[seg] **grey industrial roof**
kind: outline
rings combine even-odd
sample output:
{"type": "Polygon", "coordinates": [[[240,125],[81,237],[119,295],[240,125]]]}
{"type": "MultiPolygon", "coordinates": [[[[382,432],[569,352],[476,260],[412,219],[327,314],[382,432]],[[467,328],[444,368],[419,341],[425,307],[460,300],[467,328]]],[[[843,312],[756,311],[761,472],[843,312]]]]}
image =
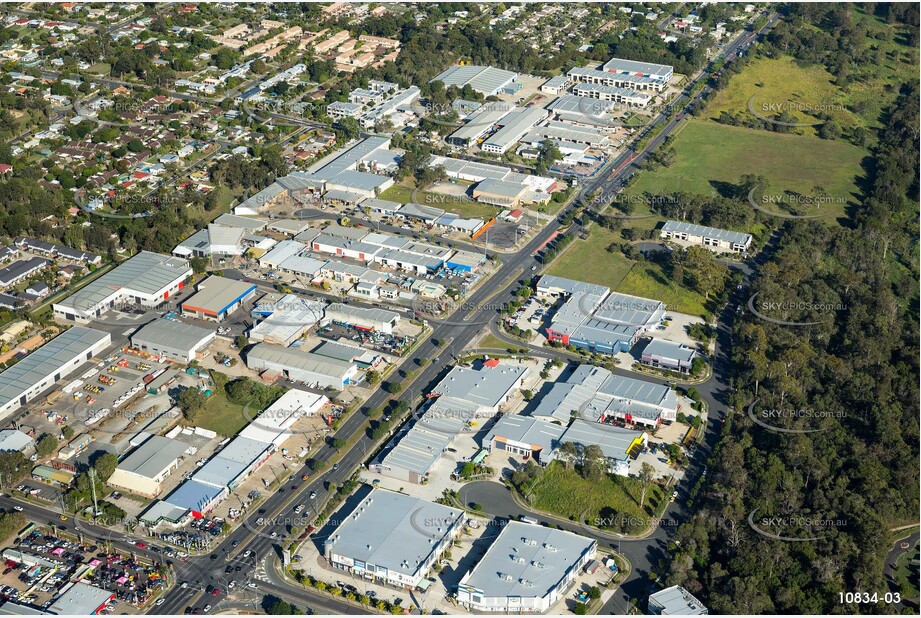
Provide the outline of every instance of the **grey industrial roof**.
{"type": "Polygon", "coordinates": [[[444,210],[436,207],[413,203],[405,203],[399,213],[405,217],[411,217],[426,220],[435,220],[446,212],[444,210]]]}
{"type": "Polygon", "coordinates": [[[474,403],[481,406],[492,407],[498,406],[514,385],[528,373],[527,367],[506,365],[500,365],[496,367],[484,367],[478,370],[457,366],[452,367],[451,371],[436,385],[433,391],[444,397],[450,397],[474,403]]]}
{"type": "Polygon", "coordinates": [[[436,268],[444,261],[443,258],[424,256],[397,249],[380,249],[376,257],[382,261],[387,260],[404,264],[410,264],[414,266],[430,268],[436,268]]]}
{"type": "Polygon", "coordinates": [[[505,116],[502,121],[503,127],[484,141],[484,146],[488,144],[502,148],[508,148],[519,140],[528,130],[547,116],[547,111],[540,107],[531,107],[529,108],[519,108],[505,116]]]}
{"type": "Polygon", "coordinates": [[[104,589],[93,586],[83,582],[76,582],[51,604],[47,610],[51,613],[62,615],[87,616],[95,614],[99,607],[113,597],[114,593],[104,589]]]}
{"type": "Polygon", "coordinates": [[[583,419],[575,419],[559,440],[560,444],[568,442],[583,448],[593,445],[599,446],[605,456],[611,459],[625,459],[629,453],[629,449],[635,440],[643,436],[644,432],[631,430],[615,427],[601,423],[587,421],[583,419]]]}
{"type": "Polygon", "coordinates": [[[197,308],[217,313],[223,310],[237,299],[255,289],[255,284],[213,275],[199,283],[195,294],[182,303],[182,307],[197,308]]]}
{"type": "Polygon", "coordinates": [[[260,261],[264,261],[268,263],[279,264],[307,249],[307,245],[294,240],[284,240],[280,242],[267,253],[260,258],[260,261]]]}
{"type": "Polygon", "coordinates": [[[529,139],[530,136],[538,136],[541,138],[547,138],[575,142],[583,142],[593,146],[604,145],[609,141],[607,136],[601,131],[594,128],[582,127],[569,123],[558,121],[551,121],[547,126],[540,125],[533,128],[522,141],[539,141],[536,139],[529,139]]]}
{"type": "Polygon", "coordinates": [[[361,202],[360,206],[365,209],[375,209],[394,212],[399,211],[402,206],[401,203],[388,200],[384,200],[379,198],[368,198],[361,202]]]}
{"type": "MultiPolygon", "coordinates": [[[[247,466],[260,457],[270,445],[270,443],[238,435],[234,438],[221,449],[219,456],[225,460],[239,463],[247,466]]],[[[263,425],[268,423],[264,420],[263,425]]]]}
{"type": "Polygon", "coordinates": [[[28,434],[18,430],[2,430],[0,433],[0,452],[17,451],[21,451],[35,442],[28,434]]]}
{"type": "Polygon", "coordinates": [[[664,339],[652,338],[641,353],[645,356],[646,354],[654,356],[682,361],[690,362],[697,354],[695,350],[682,344],[664,339]]]}
{"type": "Polygon", "coordinates": [[[595,541],[567,531],[513,521],[509,521],[474,569],[461,580],[461,585],[481,591],[484,597],[510,597],[543,598],[561,582],[566,572],[595,548],[595,541]]]}
{"type": "Polygon", "coordinates": [[[513,441],[539,447],[542,451],[550,453],[556,447],[566,430],[565,426],[550,422],[541,418],[516,415],[503,415],[494,425],[484,440],[483,445],[490,444],[495,437],[504,438],[513,441]]]}
{"type": "Polygon", "coordinates": [[[663,226],[662,230],[671,232],[686,233],[699,236],[716,239],[743,245],[750,243],[752,238],[750,234],[738,232],[683,222],[668,220],[663,226]]]}
{"type": "Polygon", "coordinates": [[[612,126],[613,122],[609,114],[616,105],[614,101],[604,101],[588,97],[566,94],[558,97],[549,104],[547,108],[558,114],[570,118],[574,121],[597,126],[612,126]]]}
{"type": "Polygon", "coordinates": [[[176,320],[156,319],[138,329],[131,337],[132,344],[139,342],[152,344],[156,347],[166,347],[184,350],[191,348],[207,338],[212,338],[217,335],[213,330],[180,322],[176,320]]]}
{"type": "Polygon", "coordinates": [[[582,364],[563,382],[554,383],[532,412],[532,416],[552,417],[567,423],[575,410],[579,418],[595,421],[605,414],[619,411],[649,418],[657,418],[663,410],[677,410],[677,398],[675,392],[665,385],[612,374],[608,369],[582,364]]]}
{"type": "Polygon", "coordinates": [[[151,506],[142,513],[139,519],[145,522],[155,524],[162,519],[172,522],[177,522],[188,512],[188,508],[171,504],[163,500],[159,500],[154,502],[151,506]]]}
{"type": "Polygon", "coordinates": [[[278,220],[274,220],[268,224],[268,229],[284,233],[297,234],[302,232],[310,226],[310,222],[303,219],[282,219],[278,220]]]}
{"type": "MultiPolygon", "coordinates": [[[[193,475],[192,482],[197,482],[221,488],[228,486],[248,468],[250,462],[242,462],[229,459],[219,454],[212,458],[193,475]]],[[[263,451],[266,446],[262,444],[263,451]]]]}
{"type": "Polygon", "coordinates": [[[0,373],[0,407],[22,396],[22,394],[37,384],[61,370],[64,366],[69,365],[77,358],[84,360],[86,352],[92,347],[103,341],[110,341],[110,334],[81,326],[74,326],[31,353],[14,365],[0,373]]]}
{"type": "Polygon", "coordinates": [[[604,80],[607,79],[613,79],[632,82],[638,84],[647,84],[658,83],[662,80],[630,73],[622,73],[610,71],[604,71],[587,68],[574,67],[567,74],[576,78],[585,77],[604,80]]]}
{"type": "Polygon", "coordinates": [[[377,308],[368,308],[338,303],[331,303],[326,309],[327,318],[332,313],[350,317],[356,319],[365,320],[369,322],[386,322],[395,323],[394,321],[399,319],[399,314],[395,312],[377,308]]]}
{"type": "Polygon", "coordinates": [[[464,250],[458,250],[449,258],[448,262],[452,264],[474,267],[482,263],[486,259],[484,254],[480,253],[476,253],[464,250]]]}
{"type": "MultiPolygon", "coordinates": [[[[650,95],[627,88],[593,83],[583,83],[573,86],[573,92],[578,96],[586,96],[587,93],[593,93],[617,95],[625,99],[640,99],[648,101],[652,98],[650,95]]],[[[629,76],[624,76],[625,78],[636,79],[629,76]]]]}
{"type": "Polygon", "coordinates": [[[496,180],[487,178],[476,185],[475,191],[479,193],[483,193],[491,195],[496,195],[510,199],[518,198],[528,188],[524,185],[502,180],[496,180]]]}
{"type": "Polygon", "coordinates": [[[547,80],[542,86],[545,87],[561,87],[565,85],[569,79],[564,75],[557,75],[547,80]]]}
{"type": "Polygon", "coordinates": [[[252,231],[259,231],[265,229],[267,222],[261,219],[250,217],[239,216],[225,213],[215,219],[214,223],[226,226],[241,228],[252,231]]]}
{"type": "Polygon", "coordinates": [[[507,103],[497,102],[488,102],[467,117],[465,124],[452,133],[449,138],[460,139],[467,141],[477,138],[494,125],[499,122],[513,110],[515,107],[507,103]]]}
{"type": "Polygon", "coordinates": [[[444,83],[445,87],[456,86],[460,88],[468,84],[474,90],[488,96],[495,94],[501,89],[517,78],[518,74],[513,72],[486,66],[469,65],[467,66],[453,66],[429,81],[440,81],[444,83]]]}
{"type": "MultiPolygon", "coordinates": [[[[338,177],[340,173],[353,168],[356,164],[379,148],[385,147],[389,142],[389,138],[376,136],[370,136],[347,148],[338,154],[334,153],[330,158],[323,160],[321,166],[311,170],[314,175],[329,180],[336,176],[338,183],[338,177]]],[[[385,177],[378,176],[378,178],[385,179],[385,177]]],[[[365,174],[369,176],[375,176],[372,174],[365,174]]]]}
{"type": "Polygon", "coordinates": [[[661,78],[671,75],[673,71],[673,66],[667,65],[629,60],[618,58],[612,58],[602,66],[605,71],[621,71],[631,73],[639,73],[659,76],[661,78]]]}
{"type": "Polygon", "coordinates": [[[139,476],[153,478],[161,474],[165,469],[169,467],[188,449],[187,445],[175,440],[160,436],[151,436],[128,456],[118,464],[118,469],[133,473],[139,476]]]}
{"type": "Polygon", "coordinates": [[[323,198],[326,200],[332,200],[352,204],[356,204],[366,197],[361,194],[350,191],[338,189],[332,189],[323,194],[323,198]]]}
{"type": "Polygon", "coordinates": [[[402,494],[374,488],[356,507],[325,542],[326,550],[337,554],[408,575],[414,575],[448,533],[453,524],[465,516],[463,511],[402,494]]]}
{"type": "Polygon", "coordinates": [[[565,423],[569,422],[574,411],[584,415],[585,406],[594,398],[596,391],[583,385],[566,383],[554,383],[546,394],[540,398],[537,406],[529,413],[535,417],[552,417],[565,423]]]}
{"type": "Polygon", "coordinates": [[[542,275],[537,283],[537,289],[542,288],[557,292],[561,292],[569,294],[576,292],[582,292],[597,295],[605,295],[610,290],[605,286],[552,275],[542,275]]]}
{"type": "Polygon", "coordinates": [[[300,370],[338,378],[343,377],[352,367],[351,363],[332,359],[308,352],[271,344],[259,343],[247,352],[247,360],[258,359],[265,362],[300,370]]]}
{"type": "Polygon", "coordinates": [[[311,254],[300,254],[287,258],[277,266],[283,270],[288,271],[293,273],[314,276],[327,264],[326,260],[314,258],[311,254]]]}
{"type": "Polygon", "coordinates": [[[706,607],[688,591],[682,587],[676,585],[654,593],[649,596],[650,610],[660,615],[704,615],[708,613],[706,607]]]}
{"type": "Polygon", "coordinates": [[[363,348],[356,346],[324,340],[310,352],[322,356],[342,361],[349,362],[353,361],[357,357],[361,356],[366,352],[363,348]]]}
{"type": "Polygon", "coordinates": [[[677,399],[674,391],[666,385],[628,377],[612,374],[610,378],[600,387],[599,392],[618,398],[661,407],[675,408],[677,404],[677,399]]]}
{"type": "Polygon", "coordinates": [[[149,295],[156,293],[173,281],[191,274],[192,270],[187,260],[146,251],[142,251],[55,305],[83,312],[88,310],[117,291],[122,290],[149,295]]]}

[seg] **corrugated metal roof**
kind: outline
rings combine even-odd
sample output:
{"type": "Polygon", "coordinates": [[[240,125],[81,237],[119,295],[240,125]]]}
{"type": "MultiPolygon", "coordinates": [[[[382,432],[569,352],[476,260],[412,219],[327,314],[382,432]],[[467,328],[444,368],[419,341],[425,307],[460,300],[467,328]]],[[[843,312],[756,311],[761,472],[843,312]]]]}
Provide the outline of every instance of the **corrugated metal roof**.
{"type": "Polygon", "coordinates": [[[689,223],[670,220],[663,225],[662,231],[671,232],[683,233],[710,238],[742,245],[746,245],[750,243],[753,237],[749,234],[689,223]]]}
{"type": "Polygon", "coordinates": [[[160,436],[152,436],[118,464],[117,469],[133,473],[139,476],[150,478],[155,478],[168,468],[187,450],[188,446],[178,441],[160,436]]]}
{"type": "Polygon", "coordinates": [[[153,295],[177,279],[181,279],[192,274],[192,270],[187,260],[146,251],[142,251],[121,264],[55,305],[63,308],[82,313],[94,307],[100,302],[120,291],[130,295],[134,292],[145,295],[153,295]]]}
{"type": "Polygon", "coordinates": [[[181,350],[189,350],[205,339],[216,337],[216,333],[212,330],[174,320],[156,319],[138,329],[131,337],[132,345],[137,345],[138,343],[151,344],[156,347],[161,348],[166,347],[181,350]]]}
{"type": "Polygon", "coordinates": [[[374,489],[348,515],[327,540],[325,549],[339,555],[410,576],[419,574],[421,566],[446,538],[450,529],[464,516],[463,511],[399,493],[374,489]]]}
{"type": "Polygon", "coordinates": [[[74,359],[86,360],[86,352],[98,344],[110,341],[110,334],[81,326],[74,326],[31,353],[14,365],[0,373],[0,407],[20,398],[23,393],[59,371],[66,365],[73,363],[74,359]]]}

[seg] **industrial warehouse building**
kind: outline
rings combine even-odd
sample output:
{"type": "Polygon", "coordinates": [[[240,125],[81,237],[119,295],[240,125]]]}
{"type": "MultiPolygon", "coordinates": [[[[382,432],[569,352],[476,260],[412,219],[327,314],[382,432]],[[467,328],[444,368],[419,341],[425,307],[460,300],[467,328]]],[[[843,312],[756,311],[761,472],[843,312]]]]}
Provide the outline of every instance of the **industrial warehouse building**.
{"type": "Polygon", "coordinates": [[[164,499],[156,502],[140,515],[140,521],[152,527],[164,522],[179,524],[189,516],[200,518],[210,511],[241,484],[272,455],[291,434],[290,429],[299,418],[315,414],[330,401],[324,396],[291,389],[259,415],[184,482],[164,499]]]}
{"type": "Polygon", "coordinates": [[[376,331],[391,334],[401,318],[396,312],[374,308],[366,308],[338,303],[331,303],[325,310],[325,320],[342,324],[363,330],[376,331]]]}
{"type": "Polygon", "coordinates": [[[285,346],[289,346],[302,336],[311,328],[323,319],[325,304],[301,298],[293,294],[288,294],[275,301],[265,302],[261,300],[252,313],[254,317],[261,320],[248,333],[249,341],[254,342],[261,342],[285,346]]]}
{"type": "Polygon", "coordinates": [[[434,78],[430,82],[439,81],[443,83],[445,88],[455,86],[460,89],[467,86],[486,97],[497,95],[501,93],[515,93],[520,85],[515,82],[519,74],[512,72],[487,66],[469,65],[452,66],[434,78]]]}
{"type": "Polygon", "coordinates": [[[611,354],[628,351],[638,340],[640,336],[661,322],[665,316],[665,306],[662,302],[619,293],[611,293],[607,287],[545,274],[538,280],[536,291],[540,296],[562,297],[566,300],[556,309],[546,330],[547,337],[551,341],[593,351],[611,354]]]}
{"type": "Polygon", "coordinates": [[[709,611],[707,607],[683,587],[677,585],[659,591],[650,595],[648,601],[649,615],[679,615],[683,616],[700,615],[708,615],[709,611]]]}
{"type": "Polygon", "coordinates": [[[152,355],[187,362],[197,359],[216,337],[215,331],[197,326],[183,323],[176,320],[161,319],[153,321],[139,328],[130,338],[132,347],[152,355]]]}
{"type": "Polygon", "coordinates": [[[542,613],[548,611],[556,602],[564,597],[581,569],[595,558],[598,542],[567,531],[513,521],[509,521],[485,554],[461,580],[458,586],[457,601],[469,610],[491,613],[542,613]]]}
{"type": "Polygon", "coordinates": [[[369,470],[385,476],[413,483],[423,483],[444,452],[461,432],[479,419],[492,417],[499,412],[500,408],[522,384],[529,373],[528,367],[501,366],[485,367],[479,370],[455,366],[434,388],[430,394],[433,401],[419,416],[410,429],[393,441],[387,444],[375,461],[368,466],[369,470]]]}
{"type": "Polygon", "coordinates": [[[649,78],[661,83],[666,84],[672,78],[674,71],[672,65],[666,65],[622,59],[620,58],[612,58],[602,66],[602,70],[607,72],[627,75],[628,74],[649,78]]]}
{"type": "Polygon", "coordinates": [[[107,603],[115,598],[115,593],[83,582],[78,581],[66,586],[63,592],[48,608],[48,612],[52,614],[70,616],[89,616],[99,614],[104,608],[107,603]]]}
{"type": "Polygon", "coordinates": [[[524,457],[531,457],[543,466],[560,457],[559,448],[563,443],[573,443],[581,453],[589,446],[599,446],[608,461],[609,472],[623,476],[629,476],[629,464],[645,447],[649,438],[645,432],[625,429],[577,418],[567,427],[553,422],[545,417],[511,415],[502,417],[493,427],[483,442],[483,446],[491,451],[505,451],[524,457]]]}
{"type": "Polygon", "coordinates": [[[241,306],[246,300],[255,294],[256,284],[215,276],[211,276],[198,284],[196,293],[181,305],[182,313],[203,319],[222,321],[231,313],[241,306]]]}
{"type": "Polygon", "coordinates": [[[73,373],[86,362],[100,354],[112,344],[110,334],[81,326],[74,326],[31,353],[14,365],[0,373],[0,419],[4,418],[21,406],[34,399],[61,379],[73,373]]]}
{"type": "Polygon", "coordinates": [[[0,452],[13,452],[30,453],[34,447],[35,441],[30,435],[18,430],[2,430],[0,433],[0,452]]]}
{"type": "Polygon", "coordinates": [[[159,495],[162,489],[162,482],[179,466],[181,457],[189,448],[185,443],[160,436],[151,436],[119,463],[114,472],[107,482],[111,486],[117,489],[149,498],[154,498],[159,495]]]}
{"type": "Polygon", "coordinates": [[[98,317],[103,313],[117,306],[137,306],[153,308],[169,300],[170,296],[182,289],[185,281],[193,272],[189,262],[184,259],[146,251],[142,251],[85,286],[67,298],[52,305],[56,319],[86,323],[98,317]]]}
{"type": "Polygon", "coordinates": [[[466,515],[463,511],[402,494],[375,488],[356,506],[328,538],[324,545],[325,557],[333,567],[348,571],[354,576],[409,590],[419,587],[444,553],[452,547],[453,541],[461,533],[466,515]]]}
{"type": "Polygon", "coordinates": [[[555,382],[530,415],[568,423],[575,412],[578,418],[601,423],[619,421],[645,427],[656,427],[661,421],[676,421],[678,404],[676,392],[666,385],[613,374],[607,369],[584,364],[578,366],[564,382],[555,382]]]}
{"type": "Polygon", "coordinates": [[[504,415],[493,426],[483,441],[483,446],[491,451],[504,451],[521,456],[531,458],[542,464],[546,464],[553,459],[551,455],[560,443],[561,438],[566,430],[566,426],[537,417],[517,415],[504,415]]]}
{"type": "Polygon", "coordinates": [[[258,371],[268,370],[283,373],[290,379],[318,388],[329,388],[340,390],[357,379],[359,371],[356,365],[351,362],[336,360],[313,353],[266,343],[259,343],[246,352],[246,363],[249,368],[258,371]]]}
{"type": "Polygon", "coordinates": [[[703,246],[713,251],[721,250],[739,253],[747,251],[751,245],[752,238],[750,234],[732,231],[689,223],[669,220],[665,222],[660,231],[660,236],[665,239],[680,241],[703,246]]]}
{"type": "Polygon", "coordinates": [[[640,358],[642,363],[653,367],[662,368],[683,373],[690,373],[694,359],[698,357],[697,351],[683,344],[653,337],[642,351],[640,358]]]}

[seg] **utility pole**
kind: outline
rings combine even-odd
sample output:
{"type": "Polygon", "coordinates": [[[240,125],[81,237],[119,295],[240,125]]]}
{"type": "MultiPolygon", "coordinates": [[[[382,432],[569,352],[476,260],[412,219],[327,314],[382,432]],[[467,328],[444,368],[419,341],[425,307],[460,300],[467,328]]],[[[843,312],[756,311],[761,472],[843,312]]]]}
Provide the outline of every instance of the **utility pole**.
{"type": "Polygon", "coordinates": [[[96,477],[94,468],[90,467],[89,472],[93,502],[93,509],[94,507],[93,515],[95,519],[99,514],[98,503],[97,498],[95,481],[96,477]]]}

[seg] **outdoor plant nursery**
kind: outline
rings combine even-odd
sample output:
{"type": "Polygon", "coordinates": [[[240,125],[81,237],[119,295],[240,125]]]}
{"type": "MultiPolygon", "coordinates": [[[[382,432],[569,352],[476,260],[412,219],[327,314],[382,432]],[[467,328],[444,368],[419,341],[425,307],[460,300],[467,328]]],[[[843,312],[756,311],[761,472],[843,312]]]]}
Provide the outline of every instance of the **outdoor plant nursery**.
{"type": "Polygon", "coordinates": [[[919,340],[919,6],[910,3],[654,2],[0,2],[0,615],[769,615],[918,615],[921,599],[921,378],[919,340]]]}

